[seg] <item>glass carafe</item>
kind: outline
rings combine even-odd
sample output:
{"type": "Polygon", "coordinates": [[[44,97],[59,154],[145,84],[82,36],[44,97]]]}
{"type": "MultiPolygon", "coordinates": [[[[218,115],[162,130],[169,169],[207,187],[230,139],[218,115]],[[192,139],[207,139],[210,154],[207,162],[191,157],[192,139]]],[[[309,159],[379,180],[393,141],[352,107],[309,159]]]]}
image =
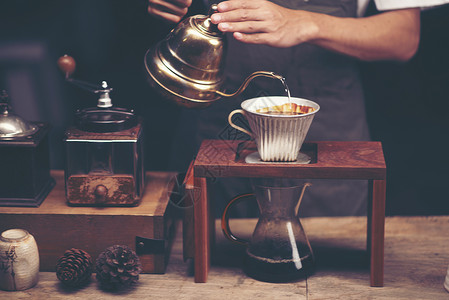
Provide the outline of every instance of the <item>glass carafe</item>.
{"type": "Polygon", "coordinates": [[[236,236],[230,231],[228,216],[229,208],[244,199],[249,199],[254,194],[246,194],[235,197],[225,208],[222,218],[222,228],[226,237],[232,241],[246,246],[246,254],[244,268],[246,274],[256,279],[271,282],[287,282],[301,279],[314,272],[314,258],[312,249],[298,217],[299,207],[305,188],[311,184],[306,184],[284,187],[254,185],[255,195],[259,207],[260,217],[249,242],[236,236]]]}

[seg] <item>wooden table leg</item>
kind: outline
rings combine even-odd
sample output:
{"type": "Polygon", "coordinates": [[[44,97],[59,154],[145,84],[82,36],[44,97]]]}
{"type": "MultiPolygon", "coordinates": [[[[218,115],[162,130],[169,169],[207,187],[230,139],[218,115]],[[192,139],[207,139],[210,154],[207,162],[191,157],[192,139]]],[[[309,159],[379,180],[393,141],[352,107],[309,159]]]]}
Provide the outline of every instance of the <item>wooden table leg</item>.
{"type": "Polygon", "coordinates": [[[194,208],[193,206],[195,202],[194,200],[195,195],[194,194],[195,187],[194,183],[193,168],[194,161],[192,161],[187,171],[183,182],[184,190],[185,195],[183,201],[184,206],[183,227],[182,231],[183,233],[183,257],[185,262],[188,259],[194,259],[195,254],[194,227],[194,208]]]}
{"type": "Polygon", "coordinates": [[[200,283],[207,282],[207,278],[210,266],[210,225],[209,206],[207,194],[207,179],[195,177],[194,182],[195,187],[194,192],[194,230],[195,246],[194,269],[195,282],[200,283]]]}
{"type": "Polygon", "coordinates": [[[383,287],[384,267],[384,244],[385,222],[385,208],[386,186],[386,180],[373,180],[369,182],[372,184],[371,191],[372,192],[371,199],[368,219],[369,225],[368,223],[369,232],[368,232],[370,259],[370,285],[373,287],[383,287]]]}

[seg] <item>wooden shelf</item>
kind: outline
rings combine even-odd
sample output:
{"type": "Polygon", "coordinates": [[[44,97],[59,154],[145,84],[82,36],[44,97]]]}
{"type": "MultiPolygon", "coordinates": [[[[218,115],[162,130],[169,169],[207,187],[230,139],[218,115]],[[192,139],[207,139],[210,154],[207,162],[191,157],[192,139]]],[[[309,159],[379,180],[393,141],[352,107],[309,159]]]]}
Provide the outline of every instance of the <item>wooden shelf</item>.
{"type": "MultiPolygon", "coordinates": [[[[173,172],[146,172],[146,184],[143,196],[140,205],[135,207],[72,207],[67,204],[65,196],[64,179],[64,172],[61,170],[51,170],[51,176],[56,180],[56,185],[49,194],[40,206],[36,208],[32,207],[0,207],[0,214],[38,214],[43,215],[47,214],[78,215],[122,215],[151,216],[160,215],[163,205],[152,199],[158,199],[165,195],[162,194],[168,187],[169,182],[177,174],[173,172]]],[[[164,198],[167,203],[169,198],[164,198]]]]}
{"type": "Polygon", "coordinates": [[[218,140],[206,140],[202,144],[195,161],[194,171],[196,177],[284,177],[314,179],[334,179],[338,178],[347,179],[386,179],[386,168],[381,142],[310,142],[303,145],[301,151],[311,156],[311,164],[297,164],[279,163],[249,164],[245,162],[245,157],[258,150],[253,142],[218,140]]]}
{"type": "Polygon", "coordinates": [[[72,207],[67,205],[64,186],[64,174],[62,170],[53,170],[50,175],[56,180],[56,185],[39,207],[0,207],[0,232],[12,228],[21,228],[30,232],[36,239],[40,253],[41,271],[53,271],[57,260],[65,251],[73,247],[84,249],[95,259],[106,248],[115,244],[124,244],[137,251],[136,237],[148,238],[148,243],[156,245],[157,250],[152,253],[144,253],[140,255],[145,273],[163,273],[168,259],[168,250],[172,220],[169,209],[169,200],[175,184],[176,173],[170,172],[147,172],[145,190],[140,205],[135,207],[72,207]]]}

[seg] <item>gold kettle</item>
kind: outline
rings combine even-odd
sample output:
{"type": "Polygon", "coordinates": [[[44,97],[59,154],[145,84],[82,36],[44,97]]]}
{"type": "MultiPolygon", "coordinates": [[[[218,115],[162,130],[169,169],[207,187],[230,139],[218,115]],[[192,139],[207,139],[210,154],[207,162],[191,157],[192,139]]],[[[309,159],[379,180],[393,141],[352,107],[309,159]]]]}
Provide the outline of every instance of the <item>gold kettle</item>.
{"type": "Polygon", "coordinates": [[[161,41],[147,51],[144,58],[145,67],[147,72],[147,79],[151,86],[166,98],[184,107],[193,108],[205,107],[222,97],[230,97],[240,94],[255,77],[264,76],[278,79],[284,82],[283,77],[272,72],[262,71],[255,72],[248,76],[236,92],[228,94],[223,91],[224,78],[223,74],[227,42],[225,36],[210,19],[211,15],[217,11],[217,5],[213,4],[210,9],[208,15],[197,15],[185,19],[174,28],[165,39],[161,41]]]}

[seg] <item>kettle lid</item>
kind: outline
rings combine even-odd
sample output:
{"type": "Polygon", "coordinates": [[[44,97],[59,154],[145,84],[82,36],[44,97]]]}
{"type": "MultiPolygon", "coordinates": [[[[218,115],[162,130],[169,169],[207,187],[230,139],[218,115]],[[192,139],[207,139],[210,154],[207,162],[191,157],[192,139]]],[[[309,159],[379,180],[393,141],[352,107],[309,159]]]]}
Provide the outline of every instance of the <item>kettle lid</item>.
{"type": "Polygon", "coordinates": [[[213,14],[218,12],[218,9],[217,4],[213,4],[210,8],[207,15],[206,16],[202,15],[193,16],[191,19],[192,19],[192,24],[198,29],[202,32],[213,36],[222,36],[223,34],[224,33],[219,30],[217,25],[212,23],[210,17],[213,14]]]}

